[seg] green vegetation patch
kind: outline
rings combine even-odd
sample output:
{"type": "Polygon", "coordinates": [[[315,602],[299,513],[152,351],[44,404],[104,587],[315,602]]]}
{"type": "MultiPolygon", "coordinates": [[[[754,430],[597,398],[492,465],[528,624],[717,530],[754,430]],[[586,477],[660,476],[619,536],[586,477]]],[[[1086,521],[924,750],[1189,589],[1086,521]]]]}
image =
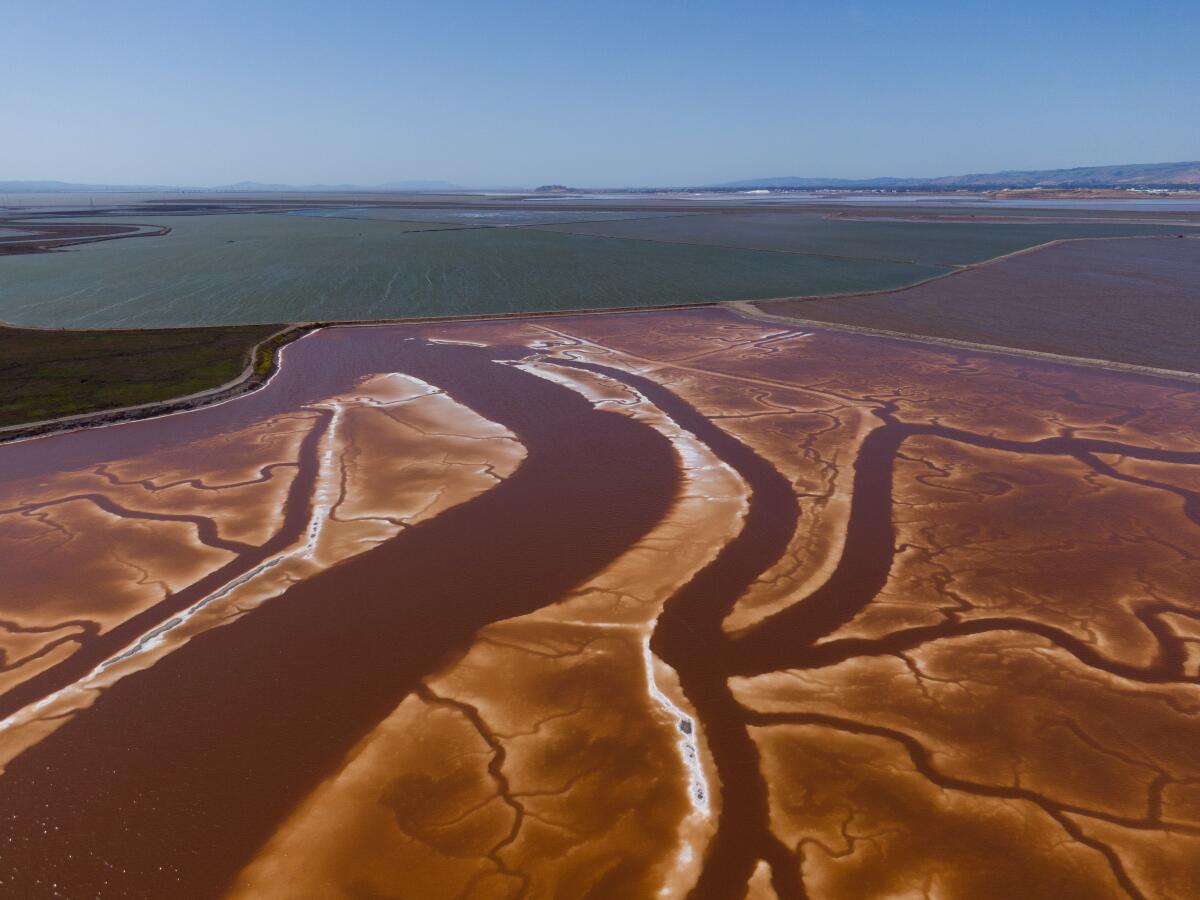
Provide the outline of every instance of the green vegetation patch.
{"type": "MultiPolygon", "coordinates": [[[[0,427],[166,400],[213,388],[233,380],[244,370],[253,347],[279,329],[279,325],[228,328],[103,331],[61,331],[0,328],[0,427]]],[[[271,369],[271,349],[265,348],[256,355],[255,369],[263,375],[271,369]]]]}

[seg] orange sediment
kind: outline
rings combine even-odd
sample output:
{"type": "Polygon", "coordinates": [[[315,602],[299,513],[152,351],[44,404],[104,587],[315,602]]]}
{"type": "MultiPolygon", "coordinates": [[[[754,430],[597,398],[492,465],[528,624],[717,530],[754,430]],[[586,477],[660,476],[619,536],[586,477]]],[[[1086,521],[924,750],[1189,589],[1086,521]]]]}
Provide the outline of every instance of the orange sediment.
{"type": "Polygon", "coordinates": [[[1200,738],[1200,391],[1183,385],[952,349],[758,323],[713,310],[327,329],[288,348],[278,379],[258,394],[178,417],[0,448],[0,535],[13,559],[35,547],[4,612],[8,678],[0,825],[0,885],[31,894],[54,878],[78,894],[106,891],[196,896],[647,897],[1188,897],[1200,889],[1200,766],[1192,749],[1200,738]],[[194,598],[194,585],[240,559],[246,566],[194,598]]]}

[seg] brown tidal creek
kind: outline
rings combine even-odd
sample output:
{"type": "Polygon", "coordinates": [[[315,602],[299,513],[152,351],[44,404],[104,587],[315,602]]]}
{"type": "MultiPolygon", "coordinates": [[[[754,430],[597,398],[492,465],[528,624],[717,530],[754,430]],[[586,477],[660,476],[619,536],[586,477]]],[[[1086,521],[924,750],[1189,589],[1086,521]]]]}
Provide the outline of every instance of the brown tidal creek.
{"type": "Polygon", "coordinates": [[[17,897],[781,898],[1190,897],[1200,892],[1200,489],[1200,390],[1184,384],[899,341],[804,330],[710,309],[425,325],[328,327],[285,348],[279,373],[258,392],[201,410],[0,447],[0,633],[0,894],[17,897]]]}

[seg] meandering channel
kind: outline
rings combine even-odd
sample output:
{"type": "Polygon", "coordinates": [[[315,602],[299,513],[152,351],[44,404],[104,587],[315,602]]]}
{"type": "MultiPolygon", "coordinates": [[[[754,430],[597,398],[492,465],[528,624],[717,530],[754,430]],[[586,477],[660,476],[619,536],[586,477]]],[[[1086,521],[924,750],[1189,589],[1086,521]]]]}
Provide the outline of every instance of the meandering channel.
{"type": "MultiPolygon", "coordinates": [[[[302,583],[228,626],[203,633],[153,666],[114,684],[88,709],[12,761],[0,780],[1,883],[13,894],[32,897],[56,882],[75,896],[208,896],[218,894],[291,808],[338,765],[348,750],[430,673],[467,647],[480,626],[549,604],[618,557],[659,522],[672,504],[681,475],[668,439],[621,414],[596,410],[583,396],[501,362],[529,354],[525,348],[446,346],[404,339],[387,328],[356,334],[353,344],[375,368],[415,375],[519,436],[529,454],[516,472],[490,491],[302,583]]],[[[289,376],[302,381],[309,372],[293,363],[289,376]]]]}

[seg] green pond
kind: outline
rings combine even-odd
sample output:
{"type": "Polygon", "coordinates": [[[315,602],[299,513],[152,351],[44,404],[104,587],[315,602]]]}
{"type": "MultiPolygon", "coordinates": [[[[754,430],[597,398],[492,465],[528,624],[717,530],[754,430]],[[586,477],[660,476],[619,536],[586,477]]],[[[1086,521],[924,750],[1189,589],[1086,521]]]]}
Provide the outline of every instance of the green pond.
{"type": "Polygon", "coordinates": [[[680,215],[596,222],[595,214],[579,214],[579,221],[548,225],[505,222],[498,227],[452,227],[488,223],[487,218],[431,212],[408,219],[393,218],[389,218],[246,214],[159,217],[136,214],[114,216],[110,221],[171,225],[168,236],[113,240],[54,252],[0,257],[0,322],[51,327],[140,327],[478,314],[664,304],[869,291],[901,287],[947,271],[946,264],[986,258],[1058,237],[1169,232],[1169,227],[1067,224],[1007,225],[849,222],[810,215],[680,215]]]}

